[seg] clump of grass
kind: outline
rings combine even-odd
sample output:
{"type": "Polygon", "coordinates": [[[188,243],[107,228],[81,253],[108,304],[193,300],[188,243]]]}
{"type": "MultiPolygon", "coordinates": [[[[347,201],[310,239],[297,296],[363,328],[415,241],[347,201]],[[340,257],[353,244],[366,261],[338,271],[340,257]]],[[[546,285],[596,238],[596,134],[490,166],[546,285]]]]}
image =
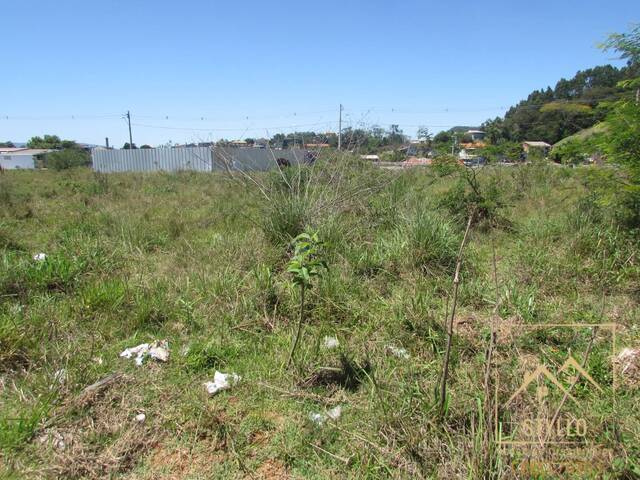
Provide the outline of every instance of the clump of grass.
{"type": "Polygon", "coordinates": [[[133,327],[137,329],[142,329],[157,330],[165,324],[176,317],[175,312],[175,305],[169,300],[166,286],[162,285],[156,285],[155,288],[138,293],[135,298],[135,309],[133,313],[133,327]]]}
{"type": "Polygon", "coordinates": [[[15,452],[23,447],[25,443],[32,439],[42,419],[46,417],[52,406],[50,396],[43,396],[35,406],[26,406],[23,404],[16,406],[13,412],[6,411],[0,418],[0,451],[8,458],[15,452]]]}
{"type": "Polygon", "coordinates": [[[0,249],[4,249],[6,250],[18,252],[20,251],[24,251],[24,247],[11,235],[3,229],[2,225],[0,225],[0,249]]]}
{"type": "Polygon", "coordinates": [[[358,362],[348,356],[344,353],[341,353],[339,359],[339,366],[335,367],[323,367],[314,372],[300,383],[306,387],[341,387],[350,392],[356,392],[360,386],[372,373],[372,365],[368,359],[358,362]]]}
{"type": "Polygon", "coordinates": [[[36,291],[59,292],[69,292],[78,284],[80,277],[87,269],[86,261],[79,257],[69,257],[62,254],[50,254],[45,261],[37,262],[29,257],[6,255],[3,263],[7,268],[0,279],[0,291],[8,295],[26,295],[30,292],[36,291]]]}
{"type": "Polygon", "coordinates": [[[32,341],[29,337],[22,318],[16,312],[6,311],[0,311],[0,371],[15,371],[27,366],[29,362],[29,351],[32,345],[32,341]]]}
{"type": "Polygon", "coordinates": [[[455,266],[460,236],[455,225],[437,213],[426,210],[420,210],[411,218],[407,222],[408,250],[407,254],[416,267],[426,274],[439,274],[452,271],[455,266]]]}
{"type": "Polygon", "coordinates": [[[229,342],[225,342],[211,340],[207,341],[197,342],[190,345],[184,359],[185,368],[189,371],[199,373],[209,373],[211,370],[224,368],[230,361],[236,358],[239,352],[236,344],[229,342]]]}

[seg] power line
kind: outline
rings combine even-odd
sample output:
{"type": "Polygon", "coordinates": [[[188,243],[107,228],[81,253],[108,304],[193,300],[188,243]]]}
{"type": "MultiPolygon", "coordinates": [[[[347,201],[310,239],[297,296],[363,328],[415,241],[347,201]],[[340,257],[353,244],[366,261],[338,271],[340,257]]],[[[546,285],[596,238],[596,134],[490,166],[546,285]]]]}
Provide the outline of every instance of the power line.
{"type": "Polygon", "coordinates": [[[335,124],[336,122],[327,121],[323,122],[320,122],[304,124],[258,127],[250,128],[237,127],[239,128],[210,128],[188,127],[184,127],[168,126],[132,123],[132,125],[147,128],[165,129],[172,130],[195,131],[215,132],[218,131],[256,131],[274,129],[285,129],[305,127],[314,126],[335,124]]]}
{"type": "MultiPolygon", "coordinates": [[[[415,110],[410,108],[386,106],[356,106],[351,109],[342,108],[346,112],[354,112],[358,109],[372,111],[379,111],[397,114],[426,114],[449,113],[476,113],[485,111],[504,110],[511,108],[532,108],[545,106],[551,103],[568,104],[576,103],[581,104],[589,104],[595,101],[618,100],[630,92],[620,92],[619,95],[596,96],[584,99],[554,99],[541,103],[530,103],[523,105],[524,100],[515,105],[509,107],[503,106],[486,107],[474,109],[447,107],[429,110],[415,110]]],[[[108,114],[80,115],[74,114],[52,115],[16,115],[0,114],[0,120],[35,120],[58,119],[87,119],[110,118],[120,118],[123,114],[108,114]]],[[[287,118],[333,112],[334,109],[312,111],[294,112],[286,114],[263,116],[246,115],[241,118],[219,120],[224,122],[255,120],[273,118],[287,118]]],[[[212,118],[220,118],[220,114],[214,115],[209,114],[191,117],[184,117],[169,115],[152,115],[136,114],[137,118],[189,121],[216,121],[212,118]]]]}

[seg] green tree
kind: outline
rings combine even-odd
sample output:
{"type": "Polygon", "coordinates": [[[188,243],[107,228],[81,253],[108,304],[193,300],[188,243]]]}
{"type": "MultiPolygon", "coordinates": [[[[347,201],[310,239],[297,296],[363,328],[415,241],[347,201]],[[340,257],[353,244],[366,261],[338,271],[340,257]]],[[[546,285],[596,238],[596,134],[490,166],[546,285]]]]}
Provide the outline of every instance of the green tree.
{"type": "MultiPolygon", "coordinates": [[[[640,107],[638,98],[640,93],[640,76],[619,82],[619,86],[632,94],[615,103],[606,120],[607,128],[601,145],[610,162],[620,166],[624,175],[621,186],[617,187],[613,193],[621,210],[623,221],[633,228],[640,228],[640,107]]],[[[626,59],[630,68],[640,74],[640,25],[636,25],[627,33],[610,35],[601,46],[604,50],[614,50],[619,54],[621,59],[626,59]]]]}
{"type": "Polygon", "coordinates": [[[122,148],[123,149],[136,149],[138,148],[135,143],[131,144],[129,142],[125,142],[122,148]]]}
{"type": "Polygon", "coordinates": [[[13,148],[15,147],[14,143],[10,141],[5,141],[7,142],[0,142],[0,147],[5,148],[13,148]]]}
{"type": "Polygon", "coordinates": [[[432,138],[432,134],[430,133],[428,128],[423,126],[424,127],[419,127],[417,131],[417,137],[420,141],[428,144],[430,143],[432,138]]]}
{"type": "Polygon", "coordinates": [[[60,139],[57,135],[49,135],[47,134],[42,137],[38,136],[31,137],[27,143],[27,148],[42,149],[55,149],[78,148],[78,146],[75,141],[71,140],[64,140],[60,139]]]}

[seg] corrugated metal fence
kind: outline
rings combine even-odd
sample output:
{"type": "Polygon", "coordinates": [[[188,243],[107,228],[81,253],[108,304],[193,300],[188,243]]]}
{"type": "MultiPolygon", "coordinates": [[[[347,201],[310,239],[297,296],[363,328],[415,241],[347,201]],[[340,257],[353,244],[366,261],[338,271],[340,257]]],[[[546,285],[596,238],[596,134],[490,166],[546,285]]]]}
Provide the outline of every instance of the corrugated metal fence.
{"type": "Polygon", "coordinates": [[[275,168],[277,164],[295,164],[303,162],[309,158],[309,153],[300,149],[280,150],[234,147],[180,147],[171,148],[120,150],[110,150],[98,148],[92,150],[92,161],[94,170],[102,173],[125,172],[140,172],[163,171],[171,172],[182,171],[210,171],[241,170],[264,171],[275,168]]]}

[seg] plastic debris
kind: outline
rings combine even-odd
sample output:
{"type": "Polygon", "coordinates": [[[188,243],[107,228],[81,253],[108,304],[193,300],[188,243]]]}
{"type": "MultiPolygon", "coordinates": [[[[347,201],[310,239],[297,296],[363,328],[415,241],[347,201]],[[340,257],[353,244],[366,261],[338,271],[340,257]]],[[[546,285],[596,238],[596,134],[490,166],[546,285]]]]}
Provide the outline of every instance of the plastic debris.
{"type": "Polygon", "coordinates": [[[396,347],[392,345],[387,345],[386,348],[390,353],[399,358],[405,359],[409,359],[410,357],[409,353],[408,352],[405,348],[397,347],[396,347]]]}
{"type": "Polygon", "coordinates": [[[33,256],[33,260],[40,262],[45,261],[47,256],[46,255],[45,253],[38,253],[33,256]]]}
{"type": "Polygon", "coordinates": [[[159,361],[166,362],[169,357],[168,343],[165,339],[151,344],[145,343],[132,347],[126,349],[120,353],[120,357],[127,358],[129,359],[135,356],[135,362],[137,366],[141,366],[147,356],[159,361]]]}
{"type": "Polygon", "coordinates": [[[230,373],[226,374],[218,371],[216,371],[214,375],[214,380],[204,383],[205,388],[210,395],[214,395],[220,391],[229,389],[240,381],[242,377],[234,373],[230,373]]]}
{"type": "Polygon", "coordinates": [[[144,356],[148,353],[149,349],[149,343],[144,343],[135,347],[131,347],[126,349],[120,353],[120,357],[129,359],[135,356],[135,363],[139,366],[143,364],[144,356]]]}
{"type": "Polygon", "coordinates": [[[169,355],[168,344],[169,343],[165,340],[152,344],[149,350],[149,356],[154,359],[164,362],[168,361],[169,355]]]}
{"type": "Polygon", "coordinates": [[[146,416],[144,413],[140,413],[135,416],[135,421],[141,423],[145,421],[146,420],[146,416]]]}
{"type": "Polygon", "coordinates": [[[309,415],[309,419],[314,423],[320,426],[322,426],[327,420],[331,420],[335,421],[339,419],[341,415],[342,410],[342,406],[339,405],[323,413],[315,412],[311,412],[309,415]]]}
{"type": "Polygon", "coordinates": [[[66,446],[65,439],[63,435],[56,431],[45,431],[45,433],[38,438],[38,441],[43,444],[50,444],[54,449],[59,450],[65,450],[66,446]]]}
{"type": "Polygon", "coordinates": [[[326,349],[333,349],[338,347],[339,346],[339,342],[337,338],[335,337],[325,336],[323,340],[323,347],[326,349]]]}
{"type": "Polygon", "coordinates": [[[66,369],[62,368],[63,369],[60,369],[55,372],[53,377],[55,381],[61,384],[65,383],[67,379],[67,374],[66,369]]]}

